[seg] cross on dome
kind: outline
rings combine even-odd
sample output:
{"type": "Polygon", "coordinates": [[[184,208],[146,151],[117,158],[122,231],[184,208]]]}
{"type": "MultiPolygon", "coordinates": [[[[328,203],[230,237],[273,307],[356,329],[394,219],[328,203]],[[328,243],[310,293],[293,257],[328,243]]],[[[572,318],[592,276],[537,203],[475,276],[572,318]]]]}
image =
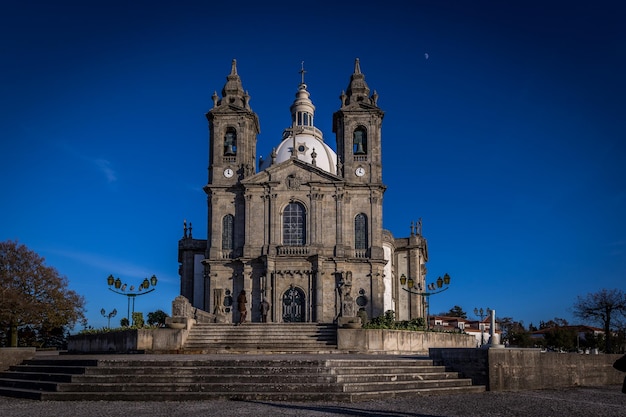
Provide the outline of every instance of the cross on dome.
{"type": "Polygon", "coordinates": [[[301,70],[299,71],[301,75],[301,84],[305,84],[305,82],[304,77],[306,72],[304,68],[304,61],[302,61],[301,64],[301,70]]]}

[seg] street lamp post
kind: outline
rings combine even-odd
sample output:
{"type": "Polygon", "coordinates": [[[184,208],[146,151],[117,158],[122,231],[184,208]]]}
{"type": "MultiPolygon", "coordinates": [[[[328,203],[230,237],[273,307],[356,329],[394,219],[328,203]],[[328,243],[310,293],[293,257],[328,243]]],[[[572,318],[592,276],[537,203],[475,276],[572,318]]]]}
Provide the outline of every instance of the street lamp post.
{"type": "Polygon", "coordinates": [[[135,298],[138,296],[147,294],[155,290],[157,288],[153,288],[157,285],[157,278],[154,274],[150,279],[146,278],[141,282],[136,291],[134,286],[129,286],[118,278],[113,277],[113,275],[108,275],[107,282],[110,290],[117,294],[123,295],[127,297],[127,318],[131,321],[131,325],[135,323],[131,315],[131,299],[132,301],[132,313],[134,313],[135,307],[135,298]]]}
{"type": "Polygon", "coordinates": [[[108,323],[107,328],[110,328],[110,322],[111,318],[116,316],[118,310],[114,309],[110,312],[109,311],[108,315],[103,307],[100,312],[102,316],[108,318],[108,323]]]}
{"type": "Polygon", "coordinates": [[[481,307],[480,309],[476,308],[474,308],[474,313],[475,315],[480,317],[480,324],[479,324],[481,331],[481,348],[484,344],[484,326],[485,326],[483,321],[486,316],[490,314],[491,311],[489,307],[485,310],[481,307]]]}
{"type": "Polygon", "coordinates": [[[415,281],[411,278],[407,278],[405,274],[401,274],[400,281],[403,289],[411,294],[420,295],[423,303],[424,298],[426,298],[426,316],[427,330],[430,330],[429,315],[430,304],[429,297],[432,295],[438,294],[448,289],[451,278],[449,274],[445,273],[442,279],[441,275],[434,283],[427,284],[428,291],[422,291],[421,284],[417,282],[417,291],[414,290],[415,286],[415,281]]]}

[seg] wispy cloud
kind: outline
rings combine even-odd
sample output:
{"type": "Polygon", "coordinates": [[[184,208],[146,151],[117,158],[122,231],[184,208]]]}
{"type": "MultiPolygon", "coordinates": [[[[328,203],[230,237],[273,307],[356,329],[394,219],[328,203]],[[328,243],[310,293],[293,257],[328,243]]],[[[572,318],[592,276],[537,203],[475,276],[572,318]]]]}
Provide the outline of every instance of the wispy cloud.
{"type": "Polygon", "coordinates": [[[115,183],[118,179],[117,172],[113,169],[111,161],[103,158],[97,158],[90,156],[86,155],[75,149],[75,148],[64,142],[63,141],[60,145],[64,150],[74,157],[83,161],[90,165],[103,174],[109,184],[115,183]]]}
{"type": "Polygon", "coordinates": [[[111,183],[117,181],[117,176],[115,171],[111,167],[110,161],[103,159],[96,159],[92,161],[96,166],[106,177],[108,182],[111,183]]]}

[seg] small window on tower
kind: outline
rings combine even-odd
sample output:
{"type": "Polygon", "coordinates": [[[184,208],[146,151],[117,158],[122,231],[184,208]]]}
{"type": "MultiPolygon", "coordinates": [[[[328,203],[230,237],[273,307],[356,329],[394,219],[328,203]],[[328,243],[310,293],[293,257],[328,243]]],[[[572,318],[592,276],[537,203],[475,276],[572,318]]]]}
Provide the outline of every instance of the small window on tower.
{"type": "Polygon", "coordinates": [[[355,249],[360,250],[367,249],[368,245],[367,217],[364,213],[359,213],[355,218],[354,226],[355,240],[355,249]]]}
{"type": "Polygon", "coordinates": [[[235,129],[231,128],[228,128],[225,135],[224,140],[224,156],[232,156],[236,155],[237,151],[237,137],[235,129]]]}
{"type": "Polygon", "coordinates": [[[353,138],[353,153],[356,155],[360,155],[367,154],[367,134],[365,128],[359,127],[354,131],[353,138]]]}
{"type": "Polygon", "coordinates": [[[222,228],[222,250],[232,250],[234,247],[234,216],[230,214],[223,217],[222,228]]]}

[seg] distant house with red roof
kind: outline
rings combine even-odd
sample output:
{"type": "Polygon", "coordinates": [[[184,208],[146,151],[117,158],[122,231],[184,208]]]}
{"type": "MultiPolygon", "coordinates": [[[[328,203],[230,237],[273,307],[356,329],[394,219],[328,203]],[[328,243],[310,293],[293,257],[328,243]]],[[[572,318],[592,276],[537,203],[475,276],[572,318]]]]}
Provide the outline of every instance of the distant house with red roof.
{"type": "MultiPolygon", "coordinates": [[[[476,338],[476,347],[480,346],[489,342],[491,325],[489,316],[481,320],[472,320],[460,317],[444,316],[437,315],[435,316],[430,316],[429,324],[432,329],[443,331],[457,331],[472,335],[476,338]]],[[[501,334],[500,330],[498,330],[496,325],[496,333],[501,334]]]]}
{"type": "Polygon", "coordinates": [[[587,334],[592,334],[595,336],[604,335],[604,330],[600,328],[584,325],[568,325],[566,326],[561,326],[546,328],[541,329],[530,333],[531,338],[536,339],[545,339],[545,334],[553,332],[557,329],[569,331],[572,331],[577,334],[580,340],[585,340],[587,334]]]}

